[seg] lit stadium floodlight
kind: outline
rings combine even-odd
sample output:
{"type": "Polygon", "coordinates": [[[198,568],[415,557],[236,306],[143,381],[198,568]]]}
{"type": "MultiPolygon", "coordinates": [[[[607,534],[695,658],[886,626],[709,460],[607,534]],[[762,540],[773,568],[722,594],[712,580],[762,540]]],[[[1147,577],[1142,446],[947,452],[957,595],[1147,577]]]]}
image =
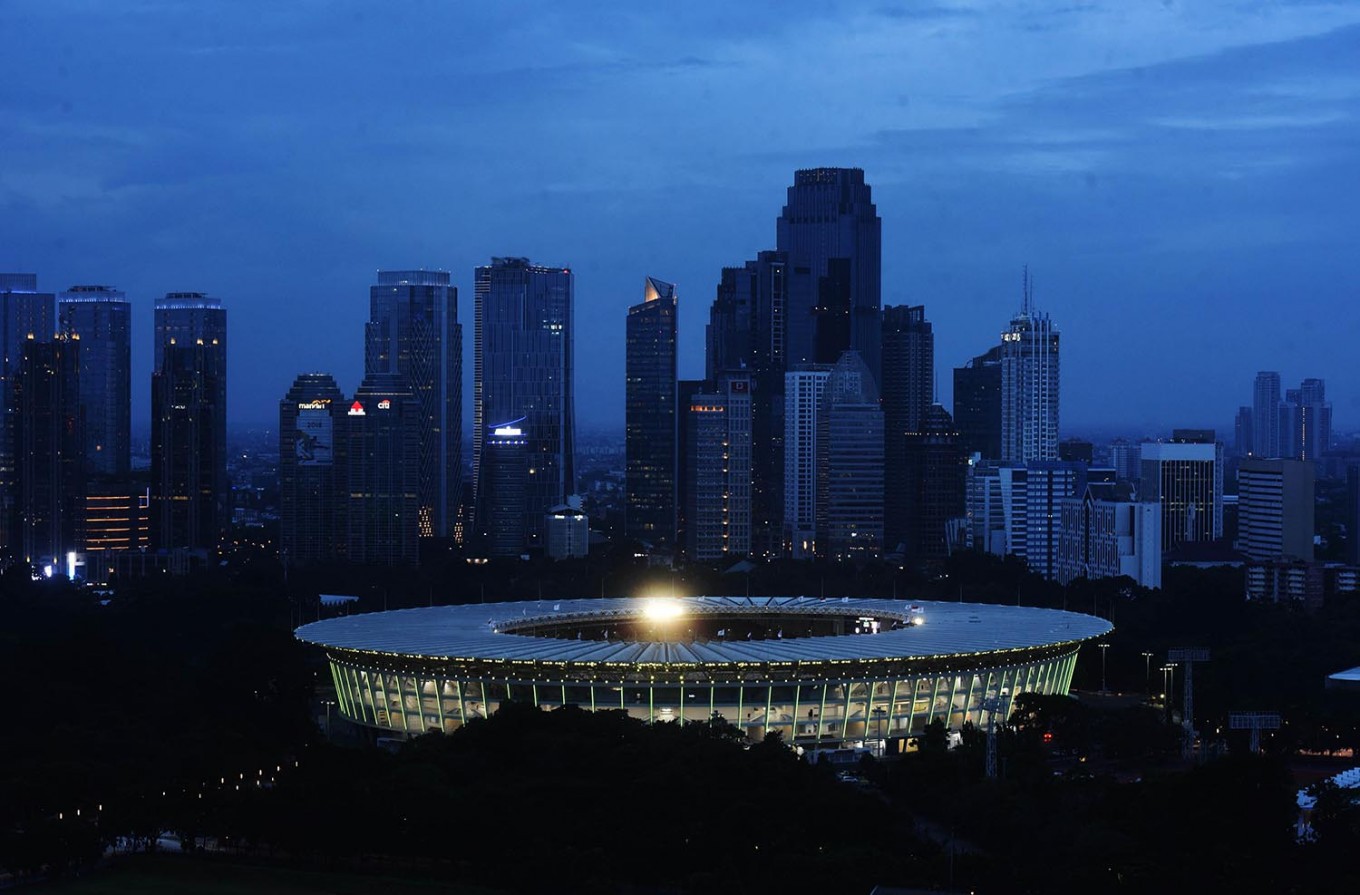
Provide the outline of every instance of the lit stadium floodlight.
{"type": "Polygon", "coordinates": [[[684,604],[677,599],[665,597],[657,597],[646,600],[643,610],[645,617],[655,622],[670,621],[684,614],[684,604]]]}

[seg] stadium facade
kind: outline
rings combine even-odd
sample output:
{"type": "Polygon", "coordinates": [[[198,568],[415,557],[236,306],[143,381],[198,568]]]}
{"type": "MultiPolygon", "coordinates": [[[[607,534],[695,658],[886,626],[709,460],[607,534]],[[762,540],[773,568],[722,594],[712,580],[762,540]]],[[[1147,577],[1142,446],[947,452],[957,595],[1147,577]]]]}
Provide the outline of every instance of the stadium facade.
{"type": "Polygon", "coordinates": [[[704,720],[718,714],[756,740],[775,730],[791,743],[808,748],[831,748],[916,734],[937,718],[951,729],[987,722],[992,711],[1004,716],[1020,693],[1067,694],[1081,644],[1111,631],[1106,620],[1075,613],[1026,607],[865,599],[687,597],[652,599],[594,599],[430,607],[347,616],[304,625],[295,636],[326,651],[342,714],[359,725],[412,736],[433,729],[451,732],[466,721],[490,715],[507,699],[551,709],[570,704],[593,710],[620,710],[647,722],[704,720]]]}

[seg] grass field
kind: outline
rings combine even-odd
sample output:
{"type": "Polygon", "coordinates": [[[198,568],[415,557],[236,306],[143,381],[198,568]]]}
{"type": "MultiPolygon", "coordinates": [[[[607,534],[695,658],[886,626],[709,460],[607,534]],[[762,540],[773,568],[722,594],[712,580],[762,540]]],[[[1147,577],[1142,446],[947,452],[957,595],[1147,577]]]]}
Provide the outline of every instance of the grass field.
{"type": "Polygon", "coordinates": [[[333,873],[225,862],[219,860],[168,855],[150,856],[122,857],[110,867],[89,873],[77,879],[66,879],[51,884],[35,886],[33,891],[58,895],[178,895],[183,892],[198,895],[311,895],[316,892],[336,895],[492,895],[493,890],[400,877],[347,873],[333,873]]]}

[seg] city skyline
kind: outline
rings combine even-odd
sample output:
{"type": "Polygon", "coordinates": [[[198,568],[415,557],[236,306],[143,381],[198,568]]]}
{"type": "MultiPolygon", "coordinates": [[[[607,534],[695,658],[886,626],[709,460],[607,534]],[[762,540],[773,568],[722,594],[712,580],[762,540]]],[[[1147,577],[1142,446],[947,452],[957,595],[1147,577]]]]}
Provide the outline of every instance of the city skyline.
{"type": "MultiPolygon", "coordinates": [[[[192,8],[126,15],[83,5],[16,2],[0,13],[0,26],[29,38],[12,51],[27,88],[6,102],[13,127],[0,137],[0,270],[35,271],[45,292],[102,282],[126,292],[133,305],[134,383],[146,381],[150,300],[170,290],[201,290],[220,297],[241,322],[231,349],[233,424],[269,424],[273,404],[301,369],[332,372],[346,391],[358,387],[365,290],[377,269],[448,269],[469,315],[473,268],[489,257],[519,255],[571,267],[578,277],[578,326],[604,321],[598,349],[578,367],[582,428],[622,429],[624,348],[617,312],[632,301],[640,276],[661,275],[689,299],[680,311],[680,376],[700,375],[705,310],[725,266],[773,244],[772,220],[792,170],[826,165],[864,168],[883,225],[883,304],[926,304],[935,323],[941,404],[952,406],[948,370],[983,352],[1018,304],[1018,270],[1030,264],[1037,303],[1062,324],[1065,341],[1064,429],[1160,430],[1191,423],[1227,430],[1242,387],[1261,368],[1330,382],[1340,432],[1356,426],[1360,379],[1345,366],[1345,334],[1360,325],[1360,274],[1342,262],[1359,205],[1348,146],[1355,136],[1354,89],[1335,70],[1360,54],[1360,8],[1294,5],[1238,16],[1219,3],[1132,11],[1098,3],[1073,13],[958,5],[870,12],[787,6],[775,17],[720,10],[686,10],[667,34],[667,63],[637,53],[660,35],[641,17],[613,16],[608,26],[558,11],[438,10],[359,20],[338,10],[321,28],[300,28],[302,13],[210,15],[192,8]],[[843,19],[843,39],[827,41],[821,73],[796,71],[824,17],[843,19]],[[446,34],[450,51],[386,66],[389,55],[432,32],[446,34]],[[99,74],[58,60],[95,38],[107,55],[99,74]],[[531,118],[555,139],[529,142],[512,137],[531,118]],[[532,64],[514,61],[524,39],[544,49],[532,64]],[[778,110],[803,101],[812,112],[793,124],[778,110]],[[1287,316],[1288,300],[1311,301],[1317,313],[1287,316]],[[1157,323],[1124,340],[1131,316],[1157,323]],[[1127,381],[1118,406],[1101,383],[1127,381]],[[977,70],[958,63],[981,54],[997,63],[977,70]],[[372,83],[353,80],[358,69],[384,72],[372,83]],[[180,207],[203,209],[186,226],[180,207]],[[1224,347],[1202,351],[1206,331],[1224,347]]],[[[146,425],[145,389],[134,387],[134,427],[146,425]]]]}

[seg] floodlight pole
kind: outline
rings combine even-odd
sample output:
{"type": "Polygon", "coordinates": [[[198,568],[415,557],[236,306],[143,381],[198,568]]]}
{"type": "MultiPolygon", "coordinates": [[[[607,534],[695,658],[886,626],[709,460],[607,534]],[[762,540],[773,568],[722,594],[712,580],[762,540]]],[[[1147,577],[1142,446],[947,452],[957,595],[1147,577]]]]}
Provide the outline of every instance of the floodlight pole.
{"type": "Polygon", "coordinates": [[[1281,717],[1278,713],[1254,712],[1234,712],[1229,715],[1230,729],[1250,729],[1250,749],[1253,754],[1260,754],[1260,731],[1264,729],[1277,729],[1281,727],[1281,717]]]}
{"type": "Polygon", "coordinates": [[[1183,749],[1183,758],[1190,759],[1194,757],[1194,741],[1196,732],[1193,725],[1193,666],[1195,662],[1209,661],[1209,650],[1205,648],[1176,648],[1168,651],[1168,661],[1183,664],[1185,669],[1184,678],[1183,726],[1185,733],[1183,749]]]}

